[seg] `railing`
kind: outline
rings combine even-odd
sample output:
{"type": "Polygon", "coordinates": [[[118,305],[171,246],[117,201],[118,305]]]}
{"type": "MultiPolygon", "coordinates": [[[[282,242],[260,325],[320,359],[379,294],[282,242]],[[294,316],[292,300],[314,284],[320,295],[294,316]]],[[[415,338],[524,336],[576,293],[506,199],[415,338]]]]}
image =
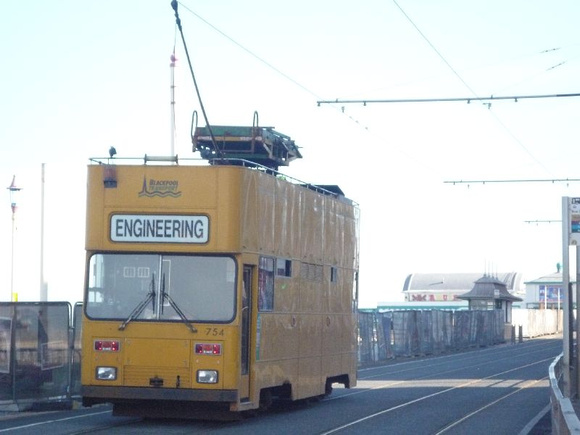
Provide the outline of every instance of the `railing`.
{"type": "Polygon", "coordinates": [[[359,312],[359,365],[378,363],[392,358],[438,354],[474,347],[487,346],[505,342],[505,329],[502,310],[484,311],[473,311],[411,310],[380,312],[375,310],[359,312]]]}
{"type": "MultiPolygon", "coordinates": [[[[82,304],[76,304],[73,309],[68,302],[2,302],[0,306],[0,410],[25,410],[44,404],[71,406],[80,395],[81,325],[82,304]]],[[[505,342],[502,310],[483,311],[408,310],[380,312],[376,310],[359,310],[358,357],[359,366],[375,364],[399,357],[435,355],[473,347],[488,346],[505,342]]]]}
{"type": "Polygon", "coordinates": [[[573,405],[570,399],[565,397],[562,393],[560,387],[562,380],[562,368],[563,352],[554,361],[549,368],[550,391],[552,434],[557,435],[563,434],[580,433],[580,423],[573,405]]]}
{"type": "MultiPolygon", "coordinates": [[[[89,162],[94,165],[112,165],[126,163],[136,164],[141,162],[145,165],[152,162],[157,164],[170,165],[177,165],[179,164],[191,166],[225,165],[225,164],[245,167],[270,174],[274,176],[285,180],[293,184],[299,185],[322,194],[334,197],[341,197],[338,193],[327,188],[306,182],[280,172],[271,168],[249,160],[238,158],[216,158],[212,159],[192,158],[180,158],[176,155],[172,156],[151,156],[146,154],[142,157],[98,157],[90,158],[89,162]]],[[[357,203],[349,199],[352,204],[358,207],[357,203]]]]}

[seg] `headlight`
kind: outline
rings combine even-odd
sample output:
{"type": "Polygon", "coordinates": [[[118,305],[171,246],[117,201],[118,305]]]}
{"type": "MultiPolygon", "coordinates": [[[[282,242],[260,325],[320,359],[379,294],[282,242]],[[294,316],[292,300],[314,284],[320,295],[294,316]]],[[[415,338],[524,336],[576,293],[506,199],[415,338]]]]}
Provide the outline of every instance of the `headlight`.
{"type": "Polygon", "coordinates": [[[215,370],[198,370],[197,373],[197,382],[199,383],[210,384],[214,384],[218,382],[218,372],[215,370]]]}
{"type": "Polygon", "coordinates": [[[96,372],[96,379],[99,380],[116,380],[117,378],[117,368],[115,367],[97,367],[96,372]]]}

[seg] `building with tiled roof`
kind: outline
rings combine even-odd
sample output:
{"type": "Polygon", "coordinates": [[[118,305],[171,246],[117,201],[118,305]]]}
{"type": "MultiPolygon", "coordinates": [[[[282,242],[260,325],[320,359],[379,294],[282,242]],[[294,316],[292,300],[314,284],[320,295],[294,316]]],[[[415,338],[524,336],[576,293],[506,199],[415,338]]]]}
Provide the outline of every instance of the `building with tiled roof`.
{"type": "Polygon", "coordinates": [[[520,302],[524,299],[512,295],[507,289],[506,283],[495,277],[484,275],[475,282],[472,289],[467,293],[458,296],[459,299],[469,301],[469,310],[491,310],[500,309],[504,314],[504,321],[511,324],[512,314],[512,304],[515,302],[520,302]]]}

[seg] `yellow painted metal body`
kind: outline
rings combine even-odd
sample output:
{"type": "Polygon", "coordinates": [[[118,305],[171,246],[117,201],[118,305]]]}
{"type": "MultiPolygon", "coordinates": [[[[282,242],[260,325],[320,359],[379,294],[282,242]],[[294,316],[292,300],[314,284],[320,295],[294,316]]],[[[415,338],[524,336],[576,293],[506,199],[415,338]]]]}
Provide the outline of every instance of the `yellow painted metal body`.
{"type": "MultiPolygon", "coordinates": [[[[192,322],[197,331],[192,333],[183,322],[148,322],[134,320],[120,331],[120,320],[102,320],[83,316],[82,393],[89,404],[104,401],[129,403],[133,400],[171,400],[195,403],[205,402],[226,403],[230,410],[237,411],[259,407],[261,391],[285,385],[290,387],[292,400],[323,395],[328,382],[341,382],[351,387],[356,384],[356,278],[358,270],[358,208],[349,201],[316,191],[267,173],[238,166],[88,165],[88,181],[86,250],[89,258],[94,252],[190,254],[224,254],[234,257],[236,266],[235,316],[228,322],[192,322]],[[204,243],[177,243],[112,241],[111,224],[113,215],[206,216],[208,235],[204,243]],[[250,271],[249,342],[249,371],[243,375],[241,361],[244,270],[250,271]],[[288,265],[286,273],[273,273],[273,302],[266,310],[260,304],[263,281],[260,268],[261,257],[288,265]],[[222,349],[221,355],[199,355],[194,352],[196,343],[219,343],[222,349]],[[116,380],[96,380],[94,371],[101,366],[118,368],[116,380]],[[219,372],[217,384],[197,383],[196,374],[199,369],[219,372]],[[119,341],[119,351],[94,351],[95,340],[119,341]],[[105,180],[116,181],[115,187],[105,186],[105,180]]],[[[89,296],[87,283],[85,306],[89,296]]]]}

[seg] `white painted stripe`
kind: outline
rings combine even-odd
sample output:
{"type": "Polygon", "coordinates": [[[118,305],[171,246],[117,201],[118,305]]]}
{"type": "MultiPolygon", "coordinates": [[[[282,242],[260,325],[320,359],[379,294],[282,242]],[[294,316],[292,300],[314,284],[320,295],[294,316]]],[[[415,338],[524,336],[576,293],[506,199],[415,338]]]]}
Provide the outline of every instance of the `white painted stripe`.
{"type": "Polygon", "coordinates": [[[40,422],[3,429],[0,429],[0,433],[4,432],[8,432],[17,430],[26,429],[42,425],[60,422],[65,421],[73,420],[81,418],[90,417],[98,415],[111,413],[111,409],[106,411],[103,411],[74,416],[60,419],[49,420],[40,422]]]}

